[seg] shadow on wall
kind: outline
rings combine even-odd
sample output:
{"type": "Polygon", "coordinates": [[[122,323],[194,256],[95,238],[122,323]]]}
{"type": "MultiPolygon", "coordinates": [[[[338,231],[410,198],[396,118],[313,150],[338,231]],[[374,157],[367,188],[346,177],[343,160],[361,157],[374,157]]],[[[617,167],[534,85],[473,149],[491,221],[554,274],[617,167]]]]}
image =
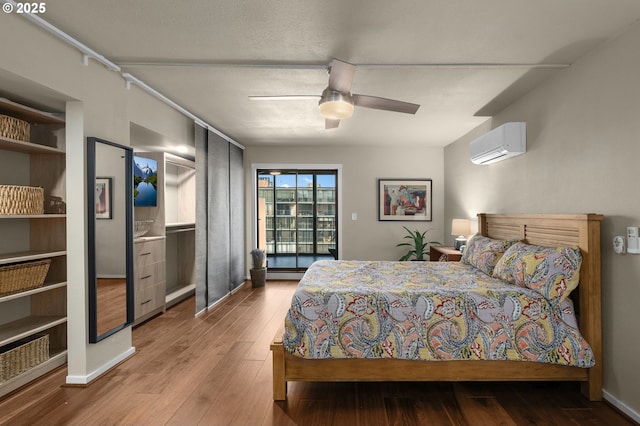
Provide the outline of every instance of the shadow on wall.
{"type": "Polygon", "coordinates": [[[576,42],[564,47],[549,55],[538,63],[539,67],[532,67],[506,89],[475,113],[474,116],[485,117],[492,117],[499,113],[516,100],[521,98],[526,94],[548,78],[556,74],[569,66],[580,57],[605,40],[603,39],[590,39],[576,42]]]}

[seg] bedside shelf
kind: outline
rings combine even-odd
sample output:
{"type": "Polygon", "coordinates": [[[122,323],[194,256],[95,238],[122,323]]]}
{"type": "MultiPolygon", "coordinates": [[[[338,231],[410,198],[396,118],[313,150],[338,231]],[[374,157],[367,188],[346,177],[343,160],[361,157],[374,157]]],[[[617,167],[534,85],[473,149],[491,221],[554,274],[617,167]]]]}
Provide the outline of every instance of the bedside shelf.
{"type": "Polygon", "coordinates": [[[462,254],[459,250],[454,249],[453,247],[441,246],[430,246],[430,261],[460,261],[462,254]]]}

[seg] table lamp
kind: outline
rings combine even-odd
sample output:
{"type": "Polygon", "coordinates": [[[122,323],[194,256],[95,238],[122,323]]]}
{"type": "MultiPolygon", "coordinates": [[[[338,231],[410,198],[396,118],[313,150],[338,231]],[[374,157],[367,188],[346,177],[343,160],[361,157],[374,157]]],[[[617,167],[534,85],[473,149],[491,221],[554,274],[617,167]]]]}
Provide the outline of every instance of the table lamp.
{"type": "Polygon", "coordinates": [[[465,219],[453,219],[452,224],[452,235],[457,235],[455,242],[454,249],[459,250],[461,246],[466,244],[466,236],[471,233],[471,225],[469,220],[465,219]]]}

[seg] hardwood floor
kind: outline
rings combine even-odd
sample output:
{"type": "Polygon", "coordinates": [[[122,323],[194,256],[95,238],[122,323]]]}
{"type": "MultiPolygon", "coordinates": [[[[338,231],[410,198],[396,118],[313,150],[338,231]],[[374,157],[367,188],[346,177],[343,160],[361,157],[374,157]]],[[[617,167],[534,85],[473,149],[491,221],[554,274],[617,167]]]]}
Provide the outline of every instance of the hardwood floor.
{"type": "Polygon", "coordinates": [[[97,301],[96,305],[97,313],[97,334],[100,335],[126,323],[127,316],[126,307],[126,283],[125,279],[117,279],[99,278],[96,280],[97,290],[97,301]]]}
{"type": "Polygon", "coordinates": [[[269,281],[265,287],[254,289],[247,285],[211,312],[194,319],[194,298],[186,300],[133,330],[133,341],[137,354],[85,388],[63,387],[67,368],[61,368],[0,401],[0,424],[17,425],[284,425],[560,425],[626,425],[633,424],[604,403],[591,403],[581,396],[575,383],[290,383],[287,401],[274,403],[272,397],[270,342],[283,319],[296,283],[269,281]]]}

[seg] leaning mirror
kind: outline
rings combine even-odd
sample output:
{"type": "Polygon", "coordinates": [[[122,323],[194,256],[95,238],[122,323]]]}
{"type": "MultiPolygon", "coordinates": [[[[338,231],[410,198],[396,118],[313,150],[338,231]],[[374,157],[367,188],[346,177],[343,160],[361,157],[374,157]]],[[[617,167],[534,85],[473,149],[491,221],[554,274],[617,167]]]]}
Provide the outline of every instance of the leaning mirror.
{"type": "Polygon", "coordinates": [[[133,154],[132,148],[89,136],[87,140],[87,162],[88,250],[89,343],[96,343],[132,324],[134,319],[133,268],[133,154]]]}

